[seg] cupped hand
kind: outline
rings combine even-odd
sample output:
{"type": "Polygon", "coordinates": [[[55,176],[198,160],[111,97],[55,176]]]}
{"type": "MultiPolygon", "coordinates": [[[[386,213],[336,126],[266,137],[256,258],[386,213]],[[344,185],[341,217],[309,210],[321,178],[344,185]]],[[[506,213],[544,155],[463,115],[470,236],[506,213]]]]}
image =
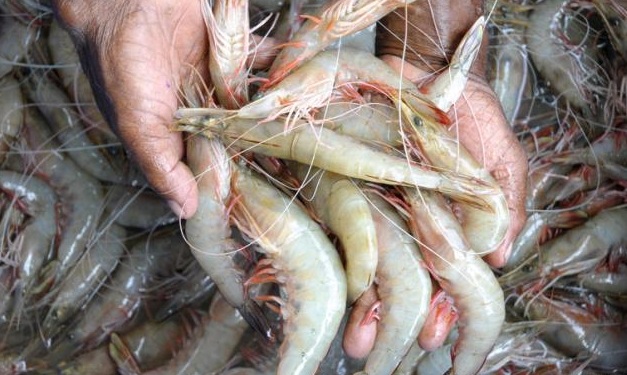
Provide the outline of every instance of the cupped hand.
{"type": "Polygon", "coordinates": [[[145,174],[152,187],[166,198],[174,212],[184,218],[188,218],[196,212],[198,194],[194,177],[190,170],[182,161],[184,154],[182,134],[171,130],[173,115],[179,104],[182,90],[207,77],[205,64],[207,51],[207,37],[199,0],[118,0],[114,1],[82,0],[55,0],[53,4],[57,17],[70,33],[77,47],[83,67],[90,81],[99,108],[107,121],[117,133],[126,148],[145,174]]]}
{"type": "MultiPolygon", "coordinates": [[[[471,69],[470,79],[460,98],[448,114],[456,122],[451,132],[458,134],[460,143],[492,174],[502,188],[507,199],[510,217],[510,225],[503,241],[498,249],[484,258],[492,266],[501,267],[506,263],[514,240],[526,221],[524,202],[526,194],[527,158],[504,115],[500,104],[494,92],[489,86],[485,77],[486,61],[486,37],[480,53],[471,69]]],[[[443,0],[436,2],[419,1],[405,8],[401,8],[383,20],[377,34],[377,50],[383,60],[419,85],[443,69],[466,32],[482,13],[482,0],[443,0]]]]}

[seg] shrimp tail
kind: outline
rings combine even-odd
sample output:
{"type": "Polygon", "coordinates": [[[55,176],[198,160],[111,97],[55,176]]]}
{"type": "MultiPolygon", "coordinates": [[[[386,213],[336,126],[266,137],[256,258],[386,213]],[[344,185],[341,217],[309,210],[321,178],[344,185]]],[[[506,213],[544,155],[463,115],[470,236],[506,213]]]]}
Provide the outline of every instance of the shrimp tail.
{"type": "Polygon", "coordinates": [[[269,343],[276,341],[268,320],[261,308],[256,302],[251,299],[248,299],[238,308],[239,312],[247,323],[269,343]]]}

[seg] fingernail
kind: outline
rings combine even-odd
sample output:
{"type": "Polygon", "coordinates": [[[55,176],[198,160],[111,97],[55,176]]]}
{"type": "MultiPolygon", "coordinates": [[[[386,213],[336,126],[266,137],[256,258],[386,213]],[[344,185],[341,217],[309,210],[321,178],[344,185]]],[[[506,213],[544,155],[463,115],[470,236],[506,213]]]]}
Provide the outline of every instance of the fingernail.
{"type": "Polygon", "coordinates": [[[180,204],[177,202],[173,200],[168,200],[167,203],[168,205],[177,217],[183,217],[183,210],[180,204]]]}

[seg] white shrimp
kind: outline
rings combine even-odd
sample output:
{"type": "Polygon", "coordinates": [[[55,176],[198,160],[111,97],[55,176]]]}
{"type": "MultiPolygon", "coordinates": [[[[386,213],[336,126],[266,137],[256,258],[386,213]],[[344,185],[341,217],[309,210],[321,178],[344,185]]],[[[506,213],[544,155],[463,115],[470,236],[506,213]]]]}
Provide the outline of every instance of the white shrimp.
{"type": "Polygon", "coordinates": [[[453,373],[458,375],[463,374],[474,374],[479,370],[499,335],[505,316],[505,310],[503,293],[491,269],[471,249],[463,236],[460,225],[442,197],[431,191],[405,189],[406,196],[411,206],[411,227],[422,245],[421,252],[432,274],[446,293],[453,298],[459,314],[459,336],[451,352],[453,359],[453,373]]]}
{"type": "Polygon", "coordinates": [[[380,320],[374,347],[367,360],[364,371],[359,374],[391,374],[411,346],[415,342],[427,316],[432,292],[431,278],[421,258],[417,244],[409,234],[405,222],[392,206],[374,194],[367,194],[372,206],[372,213],[377,231],[379,262],[376,281],[378,294],[381,301],[379,309],[380,320]]]}
{"type": "Polygon", "coordinates": [[[346,263],[345,268],[348,291],[348,303],[352,304],[373,283],[377,266],[377,240],[375,227],[368,202],[359,189],[349,178],[302,164],[290,166],[296,175],[303,183],[300,191],[304,198],[310,202],[315,213],[339,238],[343,248],[346,263]]]}
{"type": "Polygon", "coordinates": [[[11,146],[14,142],[20,131],[24,120],[22,108],[24,104],[19,82],[11,76],[0,77],[0,164],[3,163],[11,146]]]}
{"type": "Polygon", "coordinates": [[[234,257],[236,250],[241,247],[236,241],[231,238],[231,229],[229,223],[227,203],[230,197],[231,167],[231,161],[223,145],[216,139],[210,140],[201,136],[191,136],[187,142],[187,158],[190,168],[198,177],[199,202],[197,211],[185,224],[185,233],[193,254],[203,268],[214,281],[226,300],[233,306],[239,309],[241,314],[260,334],[269,337],[270,331],[264,316],[257,304],[246,296],[244,290],[245,271],[236,263],[234,257]]]}
{"type": "Polygon", "coordinates": [[[276,272],[276,280],[281,284],[284,297],[281,304],[281,313],[284,319],[283,324],[284,339],[280,349],[280,360],[276,374],[287,375],[313,374],[326,354],[338,330],[345,310],[347,290],[345,277],[340,259],[333,245],[318,225],[301,209],[286,196],[263,180],[243,168],[239,168],[235,180],[234,187],[239,196],[235,203],[232,215],[240,230],[258,243],[267,256],[272,267],[276,272]]]}
{"type": "Polygon", "coordinates": [[[254,120],[231,118],[223,124],[214,120],[192,119],[180,120],[186,125],[181,125],[181,129],[193,131],[201,127],[210,138],[216,133],[227,145],[271,156],[296,161],[347,176],[385,184],[423,187],[429,189],[434,189],[456,200],[480,207],[489,209],[489,201],[494,200],[492,196],[500,191],[498,187],[474,178],[446,171],[437,172],[423,169],[401,157],[397,157],[374,149],[348,136],[342,135],[330,130],[307,123],[300,123],[285,133],[283,121],[271,121],[259,124],[254,120]]]}

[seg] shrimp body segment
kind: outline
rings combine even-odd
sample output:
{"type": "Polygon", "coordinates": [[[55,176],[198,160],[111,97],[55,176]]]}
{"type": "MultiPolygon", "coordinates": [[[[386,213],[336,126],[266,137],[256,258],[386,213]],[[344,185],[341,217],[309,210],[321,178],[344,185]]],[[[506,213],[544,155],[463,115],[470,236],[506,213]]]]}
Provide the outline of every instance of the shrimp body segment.
{"type": "Polygon", "coordinates": [[[284,319],[283,326],[284,339],[280,349],[280,360],[276,374],[285,375],[313,374],[326,354],[337,331],[345,311],[347,290],[345,277],[340,259],[332,243],[317,224],[289,198],[260,178],[245,170],[240,168],[235,179],[234,186],[240,197],[235,203],[232,214],[237,225],[243,233],[255,240],[270,259],[272,267],[277,270],[276,278],[282,286],[283,300],[281,310],[284,319]]]}
{"type": "Polygon", "coordinates": [[[348,303],[352,304],[374,281],[377,264],[377,243],[375,226],[370,210],[369,203],[355,183],[348,178],[329,172],[323,171],[300,164],[294,167],[297,177],[302,180],[307,180],[301,191],[307,201],[311,199],[312,207],[318,217],[339,237],[344,250],[346,265],[346,274],[348,290],[348,303]]]}
{"type": "Polygon", "coordinates": [[[463,235],[460,225],[442,197],[433,192],[406,189],[406,195],[411,207],[411,227],[422,244],[421,252],[432,274],[442,288],[453,299],[459,314],[459,337],[452,349],[453,365],[452,374],[474,374],[478,372],[497,339],[505,318],[505,309],[503,293],[492,271],[486,263],[470,249],[463,235]]]}
{"type": "Polygon", "coordinates": [[[416,340],[428,314],[432,289],[431,280],[429,273],[422,261],[417,244],[411,236],[404,221],[392,206],[379,197],[368,193],[368,197],[373,204],[372,213],[377,230],[379,249],[379,264],[377,268],[377,287],[379,298],[381,299],[380,320],[374,347],[367,360],[363,374],[391,374],[416,340]]]}

